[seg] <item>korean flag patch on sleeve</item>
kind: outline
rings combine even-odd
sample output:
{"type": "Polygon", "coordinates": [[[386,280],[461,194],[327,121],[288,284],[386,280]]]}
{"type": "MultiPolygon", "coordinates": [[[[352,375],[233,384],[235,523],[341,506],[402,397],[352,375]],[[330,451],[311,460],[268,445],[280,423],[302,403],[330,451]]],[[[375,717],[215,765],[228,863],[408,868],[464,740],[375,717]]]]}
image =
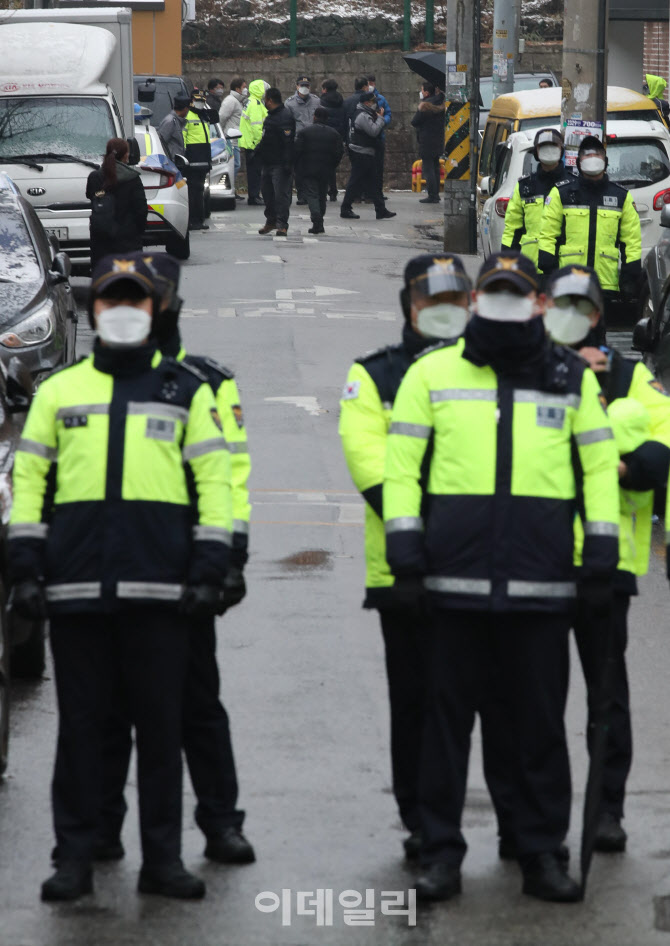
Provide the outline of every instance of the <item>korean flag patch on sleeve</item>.
{"type": "Polygon", "coordinates": [[[341,398],[343,401],[357,399],[359,395],[361,381],[357,380],[351,382],[347,382],[344,387],[341,398]]]}

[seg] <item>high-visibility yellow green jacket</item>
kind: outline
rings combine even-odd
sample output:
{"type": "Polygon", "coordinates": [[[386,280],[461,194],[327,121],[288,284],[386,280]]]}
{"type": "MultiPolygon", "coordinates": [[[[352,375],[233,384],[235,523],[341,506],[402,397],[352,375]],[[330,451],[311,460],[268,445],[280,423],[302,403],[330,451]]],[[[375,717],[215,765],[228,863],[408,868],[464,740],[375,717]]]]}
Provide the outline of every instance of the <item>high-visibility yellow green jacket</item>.
{"type": "Polygon", "coordinates": [[[183,347],[177,356],[179,360],[193,366],[206,376],[214,395],[219,416],[230,456],[233,524],[231,563],[242,568],[248,559],[249,526],[251,509],[248,484],[251,468],[246,431],[237,383],[233,372],[210,358],[185,354],[183,347]]]}
{"type": "MultiPolygon", "coordinates": [[[[646,366],[626,359],[612,351],[610,366],[602,392],[608,403],[608,413],[618,451],[628,470],[619,485],[620,522],[619,559],[616,581],[617,590],[629,594],[637,594],[635,577],[647,573],[651,544],[654,489],[665,489],[670,465],[670,397],[646,366]]],[[[576,562],[580,565],[583,530],[579,517],[576,521],[576,562]]]]}
{"type": "Polygon", "coordinates": [[[387,442],[393,404],[402,378],[412,362],[412,356],[403,344],[373,352],[356,361],[350,369],[340,402],[339,430],[345,457],[353,482],[366,501],[365,506],[366,607],[387,607],[393,604],[392,586],[395,582],[387,562],[382,507],[382,488],[387,442]]]}
{"type": "Polygon", "coordinates": [[[498,611],[568,611],[576,595],[574,552],[574,523],[579,485],[587,517],[583,557],[585,575],[612,575],[618,561],[618,456],[595,376],[574,353],[546,341],[543,357],[524,375],[523,385],[479,362],[471,347],[469,325],[464,339],[426,351],[407,371],[396,398],[388,440],[383,496],[388,561],[395,576],[423,576],[426,589],[437,606],[498,611]],[[429,441],[432,445],[426,487],[422,488],[422,466],[429,441]],[[572,456],[575,445],[580,463],[572,456]]]}
{"type": "Polygon", "coordinates": [[[240,147],[249,150],[254,150],[260,142],[263,132],[263,124],[268,113],[264,103],[266,85],[263,80],[258,79],[251,82],[249,86],[249,97],[241,116],[240,125],[241,137],[238,142],[240,147]]]}
{"type": "Polygon", "coordinates": [[[232,521],[229,456],[211,389],[204,376],[193,368],[164,357],[149,346],[123,353],[97,346],[93,355],[51,376],[40,385],[29,412],[14,466],[14,498],[9,531],[9,552],[13,580],[44,579],[50,608],[55,611],[106,611],[141,603],[177,606],[184,584],[222,584],[228,564],[232,521]]]}
{"type": "Polygon", "coordinates": [[[189,166],[194,168],[201,167],[211,168],[211,149],[208,113],[201,114],[195,109],[191,108],[187,114],[183,131],[183,136],[186,156],[189,162],[189,166]]]}
{"type": "Polygon", "coordinates": [[[506,209],[504,230],[501,243],[503,249],[510,249],[522,252],[537,265],[538,259],[538,244],[545,199],[553,187],[565,177],[565,167],[560,163],[554,171],[546,172],[540,166],[535,173],[520,178],[515,187],[506,209]]]}
{"type": "Polygon", "coordinates": [[[587,182],[582,175],[561,181],[547,196],[540,230],[538,268],[546,275],[558,268],[571,264],[592,266],[598,275],[603,290],[633,292],[641,271],[641,223],[630,192],[610,181],[606,174],[600,182],[587,182]]]}

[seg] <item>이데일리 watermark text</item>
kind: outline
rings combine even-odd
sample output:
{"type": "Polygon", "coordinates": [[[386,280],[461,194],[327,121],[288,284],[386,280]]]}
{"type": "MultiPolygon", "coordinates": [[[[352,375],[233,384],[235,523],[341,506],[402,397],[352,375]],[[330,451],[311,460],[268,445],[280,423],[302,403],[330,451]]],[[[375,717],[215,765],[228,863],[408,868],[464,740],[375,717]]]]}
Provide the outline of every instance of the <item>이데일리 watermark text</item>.
{"type": "Polygon", "coordinates": [[[263,891],[255,897],[255,908],[264,913],[273,913],[281,908],[282,926],[291,926],[292,916],[314,916],[316,926],[334,926],[334,911],[342,907],[344,924],[350,926],[374,926],[376,905],[382,915],[407,917],[407,926],[416,926],[416,890],[398,891],[381,891],[378,896],[374,889],[367,889],[363,892],[349,889],[335,895],[332,888],[319,888],[315,890],[294,892],[286,887],[279,892],[263,891]]]}

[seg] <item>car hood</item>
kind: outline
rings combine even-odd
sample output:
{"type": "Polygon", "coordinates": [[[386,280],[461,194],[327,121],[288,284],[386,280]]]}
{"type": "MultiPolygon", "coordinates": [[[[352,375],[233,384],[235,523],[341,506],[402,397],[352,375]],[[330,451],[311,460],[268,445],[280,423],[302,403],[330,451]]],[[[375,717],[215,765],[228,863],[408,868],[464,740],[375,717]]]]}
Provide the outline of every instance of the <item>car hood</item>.
{"type": "Polygon", "coordinates": [[[0,328],[4,329],[18,323],[32,310],[47,300],[48,296],[45,284],[40,281],[0,282],[0,328]]]}

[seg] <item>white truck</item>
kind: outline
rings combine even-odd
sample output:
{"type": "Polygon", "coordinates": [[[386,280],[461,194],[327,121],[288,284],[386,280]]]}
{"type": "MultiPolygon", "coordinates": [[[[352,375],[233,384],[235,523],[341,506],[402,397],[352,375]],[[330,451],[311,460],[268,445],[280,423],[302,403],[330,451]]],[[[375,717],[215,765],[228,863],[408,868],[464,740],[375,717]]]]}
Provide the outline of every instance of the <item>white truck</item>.
{"type": "Polygon", "coordinates": [[[90,204],[85,196],[86,178],[101,163],[107,141],[114,136],[131,140],[131,157],[137,146],[134,140],[131,10],[122,8],[47,9],[4,11],[0,14],[0,169],[11,177],[25,198],[32,203],[48,234],[57,237],[63,250],[76,262],[86,263],[90,258],[89,224],[90,204]]]}

